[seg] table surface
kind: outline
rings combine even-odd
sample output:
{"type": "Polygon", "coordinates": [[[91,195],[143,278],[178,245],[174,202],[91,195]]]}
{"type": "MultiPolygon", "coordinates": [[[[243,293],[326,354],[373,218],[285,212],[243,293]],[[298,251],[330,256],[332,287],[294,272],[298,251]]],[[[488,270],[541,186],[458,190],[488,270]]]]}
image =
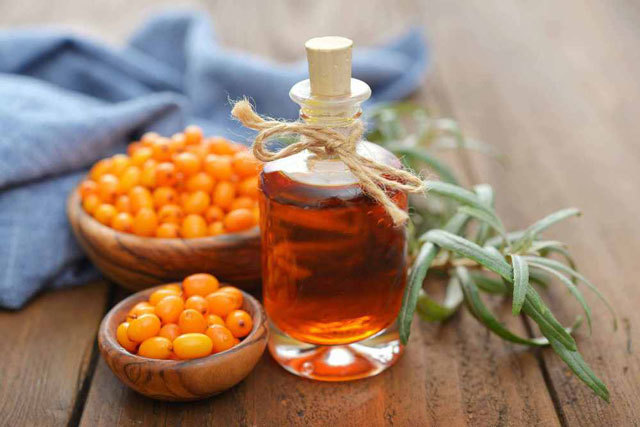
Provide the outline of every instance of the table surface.
{"type": "MultiPolygon", "coordinates": [[[[640,222],[632,221],[640,204],[636,186],[640,181],[640,106],[640,5],[632,0],[611,2],[580,0],[530,2],[456,1],[322,1],[304,7],[295,1],[255,2],[189,2],[211,12],[222,44],[287,61],[302,56],[302,42],[313,35],[333,33],[352,37],[360,46],[380,41],[413,25],[425,27],[434,58],[423,88],[413,99],[430,107],[438,115],[455,117],[469,136],[491,143],[508,157],[505,167],[486,157],[465,155],[453,159],[469,182],[489,182],[497,189],[497,208],[511,228],[520,228],[554,210],[571,205],[583,208],[584,216],[553,230],[559,239],[569,242],[582,270],[611,299],[620,316],[620,329],[613,333],[605,308],[588,294],[596,322],[591,338],[584,330],[578,333],[578,345],[584,357],[611,390],[611,404],[602,402],[580,383],[550,349],[534,351],[507,343],[486,332],[465,310],[443,325],[415,322],[410,344],[399,364],[376,378],[334,385],[303,380],[282,371],[267,354],[244,382],[218,397],[195,403],[179,404],[155,402],[130,391],[115,378],[98,355],[95,338],[100,319],[122,294],[110,283],[100,282],[73,289],[44,293],[19,312],[0,312],[0,415],[6,425],[173,425],[177,424],[254,425],[596,425],[623,426],[640,424],[640,309],[640,289],[634,277],[640,245],[640,222]]],[[[95,2],[56,0],[35,6],[0,0],[0,26],[59,24],[118,43],[158,4],[156,0],[95,2]]],[[[551,290],[552,307],[562,321],[569,322],[579,309],[560,288],[551,290]]],[[[521,318],[509,316],[509,308],[499,304],[505,324],[522,334],[531,333],[521,318]]]]}

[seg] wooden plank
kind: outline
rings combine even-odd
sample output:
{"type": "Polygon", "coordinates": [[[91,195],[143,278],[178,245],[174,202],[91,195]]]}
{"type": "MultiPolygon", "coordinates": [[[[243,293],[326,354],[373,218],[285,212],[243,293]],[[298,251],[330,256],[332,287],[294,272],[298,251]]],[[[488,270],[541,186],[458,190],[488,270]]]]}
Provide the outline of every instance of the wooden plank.
{"type": "Polygon", "coordinates": [[[0,385],[0,411],[4,425],[14,426],[25,425],[62,425],[68,423],[82,408],[82,391],[87,391],[86,381],[92,370],[96,355],[92,357],[95,337],[99,323],[104,313],[107,297],[107,283],[99,282],[84,287],[45,293],[18,312],[0,311],[0,318],[0,385]]]}
{"type": "MultiPolygon", "coordinates": [[[[640,299],[640,291],[634,279],[636,259],[640,244],[640,226],[633,220],[639,207],[635,184],[639,181],[637,136],[640,130],[637,103],[631,103],[639,94],[638,27],[618,6],[596,2],[588,8],[581,2],[554,2],[500,3],[499,9],[482,1],[459,4],[442,1],[432,5],[439,13],[427,20],[435,46],[440,46],[438,67],[450,94],[455,115],[472,135],[494,144],[508,156],[510,168],[501,170],[483,159],[475,162],[483,178],[497,187],[499,211],[506,215],[508,225],[521,227],[557,208],[573,205],[583,208],[585,217],[553,230],[555,236],[569,242],[584,273],[593,280],[612,301],[622,318],[621,330],[613,334],[605,309],[593,297],[587,296],[594,310],[595,326],[593,336],[588,340],[585,331],[579,335],[578,344],[586,359],[611,389],[611,404],[606,405],[575,379],[552,351],[546,349],[542,355],[562,421],[570,425],[638,425],[640,409],[634,402],[640,401],[640,357],[633,347],[639,338],[640,314],[635,306],[640,299]]],[[[566,322],[578,311],[576,304],[569,302],[565,291],[558,289],[552,293],[553,308],[566,322]]]]}

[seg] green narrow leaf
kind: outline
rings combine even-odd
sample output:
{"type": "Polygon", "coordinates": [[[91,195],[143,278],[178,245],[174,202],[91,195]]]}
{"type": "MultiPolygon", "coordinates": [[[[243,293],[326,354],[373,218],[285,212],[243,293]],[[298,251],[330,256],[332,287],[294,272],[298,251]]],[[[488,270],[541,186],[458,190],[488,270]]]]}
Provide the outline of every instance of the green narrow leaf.
{"type": "Polygon", "coordinates": [[[551,280],[549,276],[543,272],[538,270],[530,270],[529,273],[529,279],[530,283],[534,283],[544,288],[547,288],[551,280]]]}
{"type": "Polygon", "coordinates": [[[399,156],[407,156],[408,158],[422,162],[435,171],[438,176],[444,181],[452,185],[456,185],[458,181],[451,168],[432,156],[423,149],[412,147],[403,146],[396,144],[388,144],[386,147],[395,154],[399,156]]]}
{"type": "MultiPolygon", "coordinates": [[[[486,184],[481,184],[474,187],[474,191],[477,195],[480,201],[488,207],[493,209],[494,203],[494,194],[493,189],[490,185],[486,184]]],[[[481,246],[485,243],[490,234],[491,229],[489,225],[485,223],[481,223],[476,234],[474,241],[481,246]]]]}
{"type": "Polygon", "coordinates": [[[503,225],[497,216],[491,214],[484,210],[481,210],[471,206],[459,206],[458,211],[470,216],[478,220],[482,223],[486,223],[500,234],[503,238],[506,244],[508,242],[506,232],[503,225]]]}
{"type": "Polygon", "coordinates": [[[440,181],[426,180],[425,185],[427,191],[433,193],[455,200],[464,205],[468,205],[495,215],[492,210],[483,203],[476,194],[466,189],[456,185],[440,181]]]}
{"type": "Polygon", "coordinates": [[[515,251],[519,251],[526,248],[536,239],[537,235],[554,224],[570,217],[575,216],[579,216],[581,213],[577,208],[567,208],[555,212],[536,222],[526,229],[522,237],[518,241],[514,243],[513,250],[515,251]]]}
{"type": "Polygon", "coordinates": [[[562,326],[553,315],[549,308],[545,305],[537,292],[530,285],[527,290],[527,295],[523,304],[522,311],[532,319],[539,326],[542,333],[549,339],[553,338],[570,350],[575,351],[577,347],[574,339],[562,326]]]}
{"type": "Polygon", "coordinates": [[[513,295],[512,314],[515,316],[519,314],[524,303],[529,285],[529,270],[527,264],[521,256],[517,255],[512,255],[513,281],[513,295]]]}
{"type": "Polygon", "coordinates": [[[595,374],[584,360],[578,351],[568,349],[560,342],[553,338],[549,338],[549,341],[553,349],[577,376],[600,397],[607,402],[609,402],[610,395],[606,386],[595,374]]]}
{"type": "Polygon", "coordinates": [[[469,272],[472,279],[479,289],[487,293],[501,295],[505,295],[509,294],[509,289],[505,285],[503,280],[490,277],[478,272],[469,272]]]}
{"type": "MultiPolygon", "coordinates": [[[[496,247],[500,246],[503,242],[502,236],[496,236],[487,240],[484,245],[486,247],[496,247]]],[[[511,244],[521,238],[524,234],[524,229],[519,231],[511,232],[507,233],[507,239],[511,244]]]]}
{"type": "Polygon", "coordinates": [[[443,321],[450,317],[456,312],[463,300],[463,295],[458,282],[455,278],[451,278],[447,286],[446,293],[443,303],[439,303],[430,297],[424,289],[421,289],[418,297],[417,308],[417,313],[423,320],[432,322],[443,321]]]}

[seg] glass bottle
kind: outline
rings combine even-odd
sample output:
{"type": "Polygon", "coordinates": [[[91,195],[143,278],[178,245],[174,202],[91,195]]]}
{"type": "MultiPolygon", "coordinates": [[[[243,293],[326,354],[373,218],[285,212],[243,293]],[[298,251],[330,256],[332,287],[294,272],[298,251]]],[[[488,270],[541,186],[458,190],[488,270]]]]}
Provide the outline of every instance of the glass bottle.
{"type": "MultiPolygon", "coordinates": [[[[394,327],[406,281],[407,262],[406,231],[404,226],[395,226],[383,207],[363,193],[356,178],[338,158],[318,159],[310,151],[303,152],[265,164],[260,177],[260,208],[262,243],[263,287],[264,305],[270,320],[271,334],[269,349],[273,356],[285,369],[302,376],[321,380],[336,381],[361,378],[377,374],[395,362],[403,350],[394,327]]],[[[348,41],[348,82],[342,84],[344,94],[328,95],[341,76],[329,76],[329,89],[315,89],[312,59],[307,42],[311,79],[297,83],[290,91],[290,98],[301,106],[300,117],[304,122],[331,127],[340,132],[349,133],[361,114],[361,105],[371,94],[369,86],[362,81],[350,78],[351,41],[348,41]]],[[[363,140],[357,143],[357,152],[366,157],[398,168],[402,165],[394,155],[378,145],[363,140]]],[[[387,194],[403,209],[407,209],[407,194],[396,190],[387,194]]],[[[328,67],[331,72],[336,72],[335,61],[336,52],[328,67]]]]}

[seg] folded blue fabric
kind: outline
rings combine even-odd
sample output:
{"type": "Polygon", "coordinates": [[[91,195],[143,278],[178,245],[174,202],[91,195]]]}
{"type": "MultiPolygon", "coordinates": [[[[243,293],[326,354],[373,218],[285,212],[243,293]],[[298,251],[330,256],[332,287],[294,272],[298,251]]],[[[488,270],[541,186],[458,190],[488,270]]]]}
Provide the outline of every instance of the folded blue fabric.
{"type": "MultiPolygon", "coordinates": [[[[295,82],[306,78],[306,63],[278,64],[244,53],[229,50],[218,45],[207,17],[195,12],[173,12],[157,15],[136,33],[125,48],[115,49],[87,39],[58,32],[36,30],[0,31],[0,198],[0,307],[17,309],[39,291],[84,283],[99,276],[74,241],[65,214],[65,199],[92,163],[105,156],[124,151],[127,142],[150,130],[169,135],[192,123],[200,125],[207,132],[246,141],[247,132],[231,119],[229,100],[249,96],[262,114],[291,119],[297,117],[297,106],[288,99],[288,91],[295,82]]],[[[354,76],[370,84],[374,94],[370,105],[407,96],[418,86],[427,64],[427,51],[419,31],[413,30],[382,48],[356,48],[353,63],[354,76]]]]}

